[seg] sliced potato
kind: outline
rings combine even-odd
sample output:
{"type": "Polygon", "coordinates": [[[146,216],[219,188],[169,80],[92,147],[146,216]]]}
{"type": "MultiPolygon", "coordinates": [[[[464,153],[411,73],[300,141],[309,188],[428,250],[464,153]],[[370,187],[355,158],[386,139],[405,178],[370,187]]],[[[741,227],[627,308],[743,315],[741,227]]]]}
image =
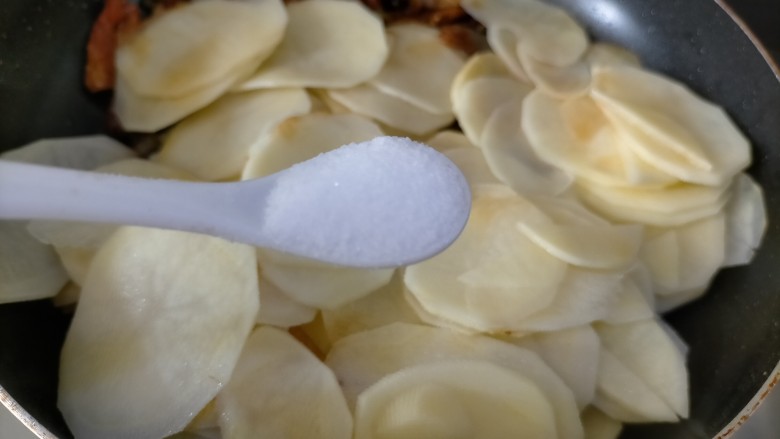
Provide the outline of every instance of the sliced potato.
{"type": "Polygon", "coordinates": [[[355,415],[355,439],[453,438],[476,438],[495,439],[513,437],[543,438],[553,439],[558,437],[553,409],[549,400],[534,382],[521,374],[485,361],[473,360],[463,360],[455,362],[440,362],[413,366],[384,377],[361,394],[358,399],[355,415]]]}
{"type": "Polygon", "coordinates": [[[591,67],[588,59],[584,57],[573,64],[562,67],[552,65],[539,61],[526,51],[521,51],[520,58],[523,68],[531,82],[548,95],[561,99],[578,97],[588,93],[591,81],[591,67]]]}
{"type": "Polygon", "coordinates": [[[81,287],[74,282],[68,282],[52,299],[52,304],[57,307],[69,309],[71,307],[75,307],[80,295],[81,287]]]}
{"type": "Polygon", "coordinates": [[[332,348],[332,343],[325,329],[321,313],[318,312],[314,319],[306,324],[290,328],[288,332],[304,345],[322,361],[332,348]]]}
{"type": "Polygon", "coordinates": [[[281,330],[269,327],[261,327],[253,332],[248,339],[229,382],[216,399],[221,414],[220,423],[223,439],[238,439],[265,436],[295,439],[306,439],[318,437],[336,439],[351,439],[353,425],[352,418],[338,383],[333,373],[292,336],[281,330]]]}
{"type": "Polygon", "coordinates": [[[274,261],[274,255],[279,253],[264,249],[258,251],[258,257],[264,277],[295,301],[308,306],[327,309],[334,309],[345,305],[352,301],[356,300],[385,285],[391,280],[394,270],[390,269],[364,269],[343,267],[296,258],[300,262],[294,263],[279,263],[274,261]]]}
{"type": "Polygon", "coordinates": [[[0,154],[0,159],[4,160],[83,170],[90,170],[109,163],[133,157],[135,155],[132,150],[112,138],[102,135],[93,135],[89,136],[83,136],[43,139],[0,154]]]}
{"type": "Polygon", "coordinates": [[[580,411],[591,403],[595,395],[598,370],[598,361],[601,347],[599,337],[589,324],[559,331],[535,334],[533,338],[536,344],[535,350],[542,358],[561,378],[573,392],[580,411]]]}
{"type": "Polygon", "coordinates": [[[0,303],[7,303],[48,298],[55,296],[66,283],[68,278],[66,273],[56,254],[52,248],[40,242],[28,233],[25,221],[0,221],[0,288],[0,303]]]}
{"type": "Polygon", "coordinates": [[[445,151],[445,156],[454,163],[463,174],[472,189],[472,194],[479,185],[493,184],[501,184],[501,182],[497,179],[486,161],[482,150],[472,147],[465,147],[461,148],[453,149],[445,151]]]}
{"type": "Polygon", "coordinates": [[[610,417],[596,408],[591,406],[586,409],[582,414],[582,421],[585,432],[585,439],[617,439],[622,431],[622,423],[610,417]]]}
{"type": "Polygon", "coordinates": [[[293,3],[287,5],[289,20],[283,39],[274,53],[260,67],[256,73],[238,88],[245,90],[261,88],[300,87],[316,88],[351,87],[368,80],[378,73],[387,59],[389,50],[382,21],[360,3],[335,0],[293,3]]]}
{"type": "Polygon", "coordinates": [[[612,121],[631,134],[636,141],[630,144],[641,158],[681,180],[693,183],[717,186],[723,185],[749,164],[751,155],[749,142],[722,108],[706,101],[681,84],[663,76],[633,67],[610,67],[595,69],[592,95],[612,121]]]}
{"type": "Polygon", "coordinates": [[[248,246],[206,236],[174,231],[126,227],[116,232],[96,255],[83,286],[78,307],[65,340],[60,365],[58,406],[73,434],[82,438],[147,438],[160,437],[182,430],[228,381],[258,311],[257,271],[254,250],[248,246]]]}
{"type": "Polygon", "coordinates": [[[356,142],[366,141],[383,135],[379,127],[369,120],[358,115],[350,114],[334,115],[322,113],[316,113],[289,118],[274,128],[271,132],[255,145],[251,152],[250,159],[243,169],[242,179],[252,179],[270,175],[344,145],[356,142]]]}
{"type": "Polygon", "coordinates": [[[474,149],[475,146],[462,132],[454,130],[442,130],[422,142],[443,153],[447,153],[448,151],[466,148],[467,149],[474,149]]]}
{"type": "Polygon", "coordinates": [[[655,302],[653,298],[652,281],[647,273],[648,280],[639,279],[639,277],[645,275],[637,275],[636,270],[625,277],[621,283],[621,289],[617,296],[609,313],[604,319],[605,322],[611,324],[624,324],[651,318],[654,316],[654,310],[655,302]]]}
{"type": "MultiPolygon", "coordinates": [[[[492,52],[489,51],[473,54],[462,67],[453,80],[450,89],[452,91],[461,89],[466,83],[479,78],[489,77],[512,78],[512,74],[500,57],[492,52]]],[[[451,99],[451,102],[455,100],[451,99]]]]}
{"type": "Polygon", "coordinates": [[[511,26],[501,23],[497,23],[487,27],[487,41],[490,47],[500,59],[508,70],[513,74],[516,79],[530,83],[528,76],[523,67],[518,54],[518,50],[520,37],[516,31],[511,26]]]}
{"type": "Polygon", "coordinates": [[[404,291],[403,276],[398,272],[388,284],[372,292],[367,296],[351,302],[341,307],[330,310],[324,309],[321,312],[323,323],[329,339],[334,342],[352,334],[376,328],[396,322],[421,323],[415,312],[406,301],[404,297],[404,291]]]}
{"type": "Polygon", "coordinates": [[[342,386],[349,405],[353,407],[359,395],[383,377],[413,366],[441,362],[449,362],[461,360],[478,360],[487,361],[520,374],[534,382],[550,401],[555,415],[555,423],[560,437],[577,439],[583,437],[577,407],[572,393],[555,373],[533,352],[495,339],[479,335],[464,335],[445,329],[402,323],[396,323],[346,337],[335,343],[325,363],[333,369],[342,386]]]}
{"type": "Polygon", "coordinates": [[[593,42],[590,46],[585,56],[586,56],[592,68],[615,67],[625,66],[636,67],[641,67],[641,61],[636,54],[625,48],[613,44],[602,42],[593,42]]]}
{"type": "Polygon", "coordinates": [[[254,1],[210,1],[189,3],[154,16],[134,35],[118,47],[116,55],[117,76],[138,96],[157,98],[181,98],[191,95],[222,81],[232,73],[233,69],[248,62],[257,65],[270,55],[282,38],[287,21],[287,12],[281,0],[258,0],[254,1]]]}
{"type": "Polygon", "coordinates": [[[434,114],[449,114],[452,110],[449,93],[452,82],[465,63],[461,54],[447,46],[441,39],[437,28],[417,23],[401,23],[388,27],[387,32],[392,42],[390,54],[380,72],[369,83],[389,95],[397,97],[434,114]]]}
{"type": "MultiPolygon", "coordinates": [[[[55,247],[55,250],[70,280],[79,286],[83,285],[96,250],[91,248],[61,247],[55,247]]],[[[111,237],[109,233],[104,238],[111,237]]]]}
{"type": "Polygon", "coordinates": [[[302,325],[312,321],[317,314],[317,309],[299,303],[290,298],[282,291],[272,283],[261,277],[259,282],[260,298],[261,307],[257,316],[256,323],[263,325],[268,325],[285,328],[302,325]]]}
{"type": "Polygon", "coordinates": [[[762,189],[748,174],[740,174],[736,179],[733,185],[731,199],[725,208],[726,216],[726,245],[724,267],[732,267],[750,263],[767,229],[767,213],[762,189]]]}
{"type": "Polygon", "coordinates": [[[333,100],[348,108],[355,113],[369,117],[392,128],[418,135],[425,135],[451,124],[455,117],[451,114],[433,114],[402,99],[386,94],[371,84],[362,84],[355,87],[346,89],[331,89],[327,95],[333,100]]]}
{"type": "Polygon", "coordinates": [[[483,132],[488,121],[497,109],[507,104],[522,100],[532,91],[530,87],[512,78],[494,77],[483,77],[474,79],[465,83],[462,87],[452,90],[453,110],[464,133],[474,145],[483,146],[483,132]]]}
{"type": "Polygon", "coordinates": [[[600,373],[598,390],[603,398],[611,399],[615,403],[623,406],[628,410],[642,416],[649,422],[674,421],[677,417],[686,418],[689,412],[688,391],[688,380],[684,357],[666,331],[653,319],[623,325],[611,325],[599,324],[595,327],[601,338],[606,360],[600,373]],[[624,370],[626,380],[631,374],[638,381],[620,383],[622,375],[609,371],[613,368],[624,370]]]}
{"type": "Polygon", "coordinates": [[[541,212],[527,201],[517,196],[500,197],[477,195],[473,201],[471,215],[463,232],[453,245],[435,257],[406,268],[405,281],[410,292],[427,312],[465,327],[488,332],[514,330],[526,317],[549,306],[553,300],[566,271],[567,265],[534,244],[516,229],[517,222],[528,216],[544,217],[541,212]]]}
{"type": "Polygon", "coordinates": [[[280,123],[289,117],[308,113],[311,108],[311,101],[304,89],[288,89],[266,90],[229,94],[177,124],[166,137],[161,151],[155,155],[155,160],[190,172],[206,181],[220,180],[239,175],[248,159],[251,147],[280,123]]]}

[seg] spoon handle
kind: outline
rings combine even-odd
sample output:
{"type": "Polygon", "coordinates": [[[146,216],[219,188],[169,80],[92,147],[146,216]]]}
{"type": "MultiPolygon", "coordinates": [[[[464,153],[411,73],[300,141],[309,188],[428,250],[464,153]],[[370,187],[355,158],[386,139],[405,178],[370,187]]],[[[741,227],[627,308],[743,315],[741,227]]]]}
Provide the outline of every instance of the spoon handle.
{"type": "Polygon", "coordinates": [[[236,197],[241,194],[232,183],[197,183],[137,178],[10,162],[0,160],[0,219],[51,219],[122,224],[175,229],[224,236],[220,226],[231,220],[239,201],[236,197]]]}

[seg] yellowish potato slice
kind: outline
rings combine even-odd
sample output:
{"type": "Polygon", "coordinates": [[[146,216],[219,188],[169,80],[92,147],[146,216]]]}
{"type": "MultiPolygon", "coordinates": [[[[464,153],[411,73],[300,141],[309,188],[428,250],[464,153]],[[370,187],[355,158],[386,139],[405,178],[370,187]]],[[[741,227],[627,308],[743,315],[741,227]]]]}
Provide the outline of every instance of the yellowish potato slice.
{"type": "Polygon", "coordinates": [[[484,126],[481,136],[481,146],[487,163],[497,178],[520,194],[529,195],[558,195],[562,193],[570,186],[572,179],[570,175],[540,160],[531,146],[519,125],[522,112],[522,100],[515,100],[504,104],[500,107],[494,110],[484,126]]]}
{"type": "MultiPolygon", "coordinates": [[[[96,249],[88,248],[64,247],[55,247],[55,250],[70,280],[80,286],[84,283],[96,249]]],[[[105,237],[108,238],[110,234],[105,237]]]]}
{"type": "Polygon", "coordinates": [[[436,114],[429,112],[402,99],[389,95],[369,83],[359,85],[355,87],[346,89],[330,89],[328,95],[331,99],[350,109],[352,112],[369,117],[392,128],[417,135],[425,135],[451,124],[454,120],[454,116],[450,113],[444,114],[436,114]]]}
{"type": "Polygon", "coordinates": [[[333,0],[293,3],[287,5],[289,20],[283,39],[271,57],[262,64],[257,72],[238,88],[245,90],[261,88],[300,87],[316,88],[351,87],[368,80],[378,73],[387,59],[389,50],[382,21],[360,3],[333,0]]]}
{"type": "Polygon", "coordinates": [[[66,283],[68,279],[67,275],[57,255],[51,247],[42,243],[28,233],[25,221],[0,221],[0,290],[0,303],[7,303],[48,298],[55,296],[66,283]]]}
{"type": "Polygon", "coordinates": [[[532,242],[516,229],[516,224],[528,216],[544,216],[532,204],[518,196],[497,197],[477,194],[473,201],[471,215],[463,232],[453,245],[435,257],[409,267],[405,270],[405,283],[410,292],[427,312],[465,327],[488,332],[514,330],[523,319],[549,306],[554,299],[568,266],[532,242]]]}
{"type": "Polygon", "coordinates": [[[515,50],[519,53],[524,51],[537,60],[556,66],[565,66],[573,64],[583,55],[590,43],[583,28],[563,10],[537,0],[502,0],[496,1],[464,0],[460,4],[469,14],[490,29],[498,25],[510,26],[517,35],[519,44],[515,50]]]}
{"type": "Polygon", "coordinates": [[[93,135],[89,136],[82,136],[42,139],[0,154],[0,159],[11,161],[83,170],[90,170],[116,161],[130,158],[136,156],[131,149],[111,138],[103,135],[93,135]]]}
{"type": "Polygon", "coordinates": [[[576,176],[601,185],[626,186],[627,178],[625,167],[616,145],[616,133],[598,106],[588,97],[576,98],[564,101],[550,97],[540,90],[535,90],[524,99],[522,115],[522,128],[538,157],[548,163],[576,176]]]}
{"type": "Polygon", "coordinates": [[[179,98],[190,95],[221,81],[230,75],[235,67],[251,62],[256,65],[269,56],[282,38],[287,22],[287,12],[281,0],[259,0],[250,2],[234,1],[206,1],[186,4],[157,15],[145,23],[141,30],[117,48],[116,61],[118,76],[139,96],[165,98],[179,98]]]}
{"type": "Polygon", "coordinates": [[[396,323],[346,337],[335,343],[326,360],[326,364],[331,367],[342,385],[348,404],[353,407],[360,394],[386,376],[414,366],[442,362],[452,362],[464,360],[475,360],[486,361],[505,368],[530,379],[548,398],[554,412],[556,428],[561,438],[582,438],[582,431],[578,411],[572,392],[550,368],[533,352],[492,338],[479,335],[465,335],[450,330],[404,323],[396,323]]]}
{"type": "Polygon", "coordinates": [[[369,120],[359,115],[349,114],[334,115],[323,113],[315,113],[289,118],[277,126],[267,135],[254,145],[250,157],[243,170],[242,176],[244,180],[262,177],[273,174],[346,144],[369,140],[383,135],[379,127],[369,120]]]}
{"type": "Polygon", "coordinates": [[[74,306],[78,301],[81,290],[80,286],[73,282],[68,282],[52,299],[52,304],[55,306],[68,309],[74,306]]]}
{"type": "Polygon", "coordinates": [[[767,229],[767,213],[762,189],[751,177],[743,173],[736,177],[732,191],[731,199],[725,208],[726,216],[726,246],[724,267],[738,266],[750,263],[767,229]]]}
{"type": "Polygon", "coordinates": [[[479,185],[493,184],[497,185],[502,183],[496,177],[486,161],[482,150],[472,147],[464,147],[462,148],[453,149],[445,151],[445,156],[455,164],[463,174],[474,192],[479,185]]]}
{"type": "Polygon", "coordinates": [[[174,127],[166,137],[161,151],[155,155],[155,160],[192,173],[201,179],[209,181],[225,179],[240,174],[249,157],[251,147],[281,122],[290,117],[308,113],[311,108],[311,101],[307,93],[302,89],[286,89],[266,90],[229,94],[224,96],[209,106],[185,119],[174,127]]]}
{"type": "MultiPolygon", "coordinates": [[[[602,321],[611,324],[623,324],[648,319],[654,317],[654,309],[655,303],[653,295],[652,282],[650,275],[645,268],[636,269],[625,277],[621,283],[621,289],[617,296],[609,313],[602,321]],[[638,275],[636,270],[641,270],[642,274],[638,275]],[[644,277],[648,279],[639,279],[644,277]]],[[[641,263],[639,266],[644,267],[641,263]]]]}
{"type": "Polygon", "coordinates": [[[290,328],[288,332],[303,344],[320,359],[324,360],[332,347],[332,343],[327,334],[321,314],[319,311],[312,321],[300,326],[290,328]]]}
{"type": "Polygon", "coordinates": [[[333,373],[291,335],[281,330],[270,327],[262,327],[255,330],[248,339],[229,382],[217,397],[223,439],[242,439],[252,437],[274,437],[296,439],[325,438],[334,439],[351,439],[353,422],[343,394],[333,373]]]}
{"type": "Polygon", "coordinates": [[[516,79],[530,83],[528,76],[523,67],[518,54],[519,42],[519,36],[515,29],[509,25],[501,23],[497,23],[487,27],[487,41],[490,47],[496,54],[504,64],[507,69],[513,74],[516,79]]]}
{"type": "Polygon", "coordinates": [[[369,83],[389,95],[397,97],[434,114],[448,114],[452,112],[449,93],[452,82],[465,63],[461,54],[445,45],[441,39],[437,28],[417,23],[402,23],[388,27],[387,32],[392,44],[388,58],[381,70],[369,83]]]}
{"type": "Polygon", "coordinates": [[[415,323],[422,323],[415,312],[404,298],[404,291],[403,276],[398,272],[389,283],[366,296],[351,302],[341,307],[330,310],[325,309],[321,310],[322,320],[329,339],[334,342],[352,334],[380,327],[389,324],[398,322],[415,323]]]}
{"type": "Polygon", "coordinates": [[[236,67],[218,81],[200,88],[189,94],[179,97],[156,97],[144,96],[137,93],[119,76],[116,81],[112,110],[116,115],[123,128],[128,131],[147,132],[155,132],[167,127],[215,101],[238,82],[246,78],[256,67],[256,61],[252,61],[236,67]]]}
{"type": "MultiPolygon", "coordinates": [[[[685,365],[685,358],[667,332],[654,318],[644,321],[623,325],[611,325],[599,324],[595,326],[603,345],[602,366],[599,377],[598,391],[602,397],[642,417],[648,422],[674,421],[678,418],[686,418],[689,412],[687,371],[685,365]]],[[[624,422],[636,422],[627,418],[624,422]]],[[[606,411],[610,416],[621,419],[606,411]]]]}
{"type": "Polygon", "coordinates": [[[623,426],[621,422],[610,417],[595,407],[591,406],[582,412],[582,421],[585,432],[585,439],[617,439],[622,431],[623,426]]]}
{"type": "Polygon", "coordinates": [[[467,83],[475,79],[486,77],[493,77],[512,78],[513,74],[502,60],[496,53],[488,51],[489,52],[480,52],[471,56],[462,67],[453,80],[451,86],[451,91],[458,90],[467,83]]]}
{"type": "MultiPolygon", "coordinates": [[[[475,146],[483,147],[484,142],[483,135],[487,122],[498,109],[506,104],[522,101],[531,91],[530,87],[512,78],[494,77],[484,77],[475,79],[466,83],[459,89],[453,89],[452,93],[453,99],[453,110],[464,133],[475,146]]],[[[519,118],[515,123],[516,130],[520,131],[518,125],[519,118]]]]}
{"type": "Polygon", "coordinates": [[[454,130],[442,130],[422,142],[432,147],[438,151],[446,154],[448,151],[460,149],[474,149],[475,146],[462,132],[454,130]]]}
{"type": "Polygon", "coordinates": [[[636,140],[622,130],[616,130],[616,137],[617,147],[623,161],[625,168],[627,182],[632,186],[652,188],[661,188],[680,183],[677,178],[657,168],[643,160],[635,153],[633,148],[628,145],[636,140]]]}
{"type": "Polygon", "coordinates": [[[613,122],[631,134],[636,141],[629,144],[643,160],[684,181],[715,186],[723,185],[749,164],[751,156],[749,142],[722,108],[706,101],[681,84],[666,77],[637,68],[627,67],[612,67],[595,69],[592,95],[613,122]]]}
{"type": "Polygon", "coordinates": [[[636,54],[625,48],[613,44],[602,42],[594,42],[589,47],[586,56],[592,68],[629,66],[632,67],[641,67],[641,61],[636,54]]]}
{"type": "Polygon", "coordinates": [[[285,328],[302,325],[312,321],[315,317],[317,313],[317,309],[299,303],[289,297],[282,291],[272,283],[268,281],[261,276],[259,283],[260,297],[260,302],[262,305],[257,316],[256,323],[262,325],[267,325],[285,328]]]}
{"type": "Polygon", "coordinates": [[[285,255],[285,259],[301,262],[278,262],[273,259],[280,253],[261,248],[258,252],[258,257],[264,277],[295,301],[311,307],[327,309],[334,309],[365,296],[371,292],[389,283],[395,270],[389,269],[362,269],[336,266],[285,255]]]}
{"type": "Polygon", "coordinates": [[[558,437],[553,409],[550,402],[539,387],[525,376],[488,362],[475,360],[463,360],[455,362],[440,362],[413,366],[384,377],[361,394],[358,399],[355,415],[355,439],[472,438],[496,439],[514,437],[553,439],[558,437]]]}
{"type": "Polygon", "coordinates": [[[78,307],[65,340],[60,363],[58,406],[75,436],[83,438],[123,438],[160,437],[182,430],[228,381],[258,311],[258,291],[255,253],[251,247],[206,236],[175,231],[125,227],[117,231],[96,255],[83,286],[78,307]]]}
{"type": "Polygon", "coordinates": [[[578,406],[581,410],[591,403],[595,395],[598,372],[598,362],[601,346],[600,338],[589,324],[564,330],[537,334],[533,336],[536,346],[535,350],[542,358],[561,378],[572,391],[578,406]]]}

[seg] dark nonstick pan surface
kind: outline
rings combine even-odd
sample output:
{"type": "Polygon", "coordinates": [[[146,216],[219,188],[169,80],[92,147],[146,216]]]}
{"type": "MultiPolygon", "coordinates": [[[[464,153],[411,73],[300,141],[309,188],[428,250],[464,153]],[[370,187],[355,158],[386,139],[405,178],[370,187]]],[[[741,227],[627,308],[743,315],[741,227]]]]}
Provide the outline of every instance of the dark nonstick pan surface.
{"type": "MultiPolygon", "coordinates": [[[[777,378],[776,369],[780,356],[780,221],[774,219],[780,215],[780,82],[759,50],[726,11],[714,0],[549,0],[571,12],[586,25],[594,38],[618,43],[638,53],[645,64],[681,80],[706,97],[724,106],[753,142],[755,150],[751,173],[764,187],[771,224],[762,248],[751,266],[721,272],[707,297],[668,316],[670,321],[690,345],[692,411],[690,420],[676,425],[641,426],[626,428],[623,438],[713,438],[753,408],[769,381],[777,378]]],[[[100,7],[100,0],[2,0],[0,7],[0,152],[39,138],[100,132],[106,129],[105,97],[89,96],[80,86],[84,44],[90,25],[100,7]]],[[[69,319],[45,301],[0,306],[0,387],[0,399],[14,408],[29,423],[41,423],[34,428],[44,437],[71,438],[56,408],[56,382],[59,351],[69,319]]],[[[775,0],[742,0],[737,6],[758,22],[780,24],[780,10],[775,0]]],[[[766,34],[770,42],[780,45],[780,34],[766,34]]]]}

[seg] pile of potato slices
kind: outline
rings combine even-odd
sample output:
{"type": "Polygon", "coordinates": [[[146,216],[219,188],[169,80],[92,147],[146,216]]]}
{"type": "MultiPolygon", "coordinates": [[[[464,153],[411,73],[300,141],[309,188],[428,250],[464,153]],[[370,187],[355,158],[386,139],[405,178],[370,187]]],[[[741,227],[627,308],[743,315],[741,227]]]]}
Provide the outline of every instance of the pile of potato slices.
{"type": "Polygon", "coordinates": [[[416,265],[394,269],[359,269],[335,266],[216,238],[175,231],[52,221],[0,222],[0,303],[49,298],[74,314],[61,356],[58,406],[76,438],[326,438],[330,439],[487,438],[615,439],[625,423],[674,422],[689,415],[686,345],[658,315],[701,296],[721,268],[749,264],[767,226],[761,189],[744,171],[751,161],[750,145],[724,111],[673,80],[643,68],[638,58],[623,48],[589,41],[584,29],[564,11],[537,0],[461,0],[461,7],[486,28],[483,50],[471,55],[449,46],[435,27],[411,21],[388,24],[358,1],[204,0],[177,6],[150,19],[116,50],[117,79],[113,110],[126,131],[162,132],[162,149],[146,160],[105,136],[42,140],[0,156],[4,159],[125,175],[196,181],[232,181],[269,175],[348,143],[394,134],[420,140],[447,155],[466,175],[474,195],[471,216],[462,236],[445,252],[416,265]]]}

